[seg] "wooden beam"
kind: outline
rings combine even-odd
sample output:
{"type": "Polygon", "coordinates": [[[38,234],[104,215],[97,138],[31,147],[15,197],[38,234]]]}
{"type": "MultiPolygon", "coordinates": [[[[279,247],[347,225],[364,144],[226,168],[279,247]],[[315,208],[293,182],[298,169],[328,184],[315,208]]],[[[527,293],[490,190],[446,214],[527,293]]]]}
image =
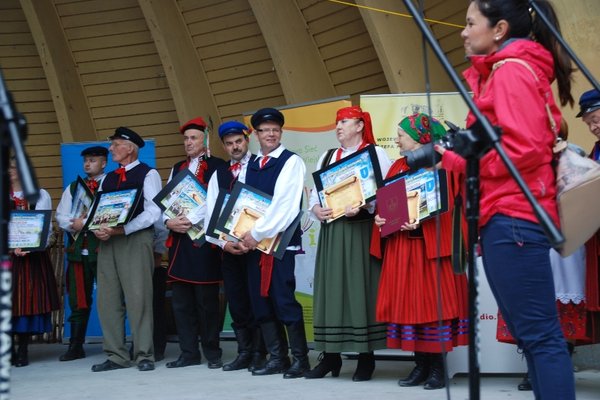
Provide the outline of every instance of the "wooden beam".
{"type": "Polygon", "coordinates": [[[74,61],[55,8],[51,0],[20,0],[21,5],[37,48],[51,94],[60,130],[62,141],[66,142],[79,141],[90,141],[97,140],[96,131],[87,102],[86,97],[77,68],[74,61]]]}
{"type": "MultiPolygon", "coordinates": [[[[377,53],[389,86],[392,93],[425,92],[425,75],[424,71],[421,33],[413,20],[408,18],[366,9],[360,7],[360,12],[377,53]]],[[[448,91],[455,90],[439,62],[428,47],[429,74],[432,91],[448,91]]],[[[407,9],[398,2],[391,2],[383,0],[356,0],[356,4],[394,12],[407,13],[407,9]]]]}
{"type": "Polygon", "coordinates": [[[188,31],[186,24],[175,0],[137,0],[143,13],[161,59],[176,109],[177,117],[182,124],[195,117],[201,116],[207,120],[211,118],[216,128],[220,123],[221,119],[204,69],[188,31]]]}
{"type": "Polygon", "coordinates": [[[248,0],[257,21],[272,58],[287,104],[293,104],[337,96],[335,89],[314,41],[308,30],[304,19],[295,1],[278,1],[248,0]]]}

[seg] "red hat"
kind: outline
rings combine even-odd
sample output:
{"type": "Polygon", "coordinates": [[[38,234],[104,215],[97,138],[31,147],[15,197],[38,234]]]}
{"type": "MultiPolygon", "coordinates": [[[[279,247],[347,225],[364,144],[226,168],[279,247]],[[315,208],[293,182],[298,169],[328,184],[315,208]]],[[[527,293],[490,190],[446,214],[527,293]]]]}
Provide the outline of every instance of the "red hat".
{"type": "Polygon", "coordinates": [[[363,112],[359,106],[351,106],[337,110],[336,123],[343,119],[358,119],[364,121],[363,139],[366,143],[371,144],[376,144],[375,138],[374,138],[372,130],[372,126],[370,114],[367,112],[363,112]]]}
{"type": "Polygon", "coordinates": [[[207,126],[207,125],[203,118],[202,117],[198,117],[189,121],[180,127],[179,130],[182,135],[185,131],[189,129],[196,129],[200,130],[204,132],[207,126]]]}

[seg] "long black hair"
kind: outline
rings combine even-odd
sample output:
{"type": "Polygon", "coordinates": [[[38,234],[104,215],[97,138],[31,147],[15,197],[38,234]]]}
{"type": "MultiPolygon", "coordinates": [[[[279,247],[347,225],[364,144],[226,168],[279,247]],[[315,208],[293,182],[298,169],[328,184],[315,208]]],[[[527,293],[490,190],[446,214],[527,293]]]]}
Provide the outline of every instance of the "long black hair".
{"type": "MultiPolygon", "coordinates": [[[[558,86],[561,106],[568,104],[572,107],[574,102],[571,92],[572,75],[574,71],[569,55],[561,46],[541,19],[531,12],[528,0],[470,0],[476,4],[481,14],[488,19],[492,28],[501,20],[507,21],[509,26],[507,38],[530,38],[535,40],[551,52],[554,62],[554,69],[558,86]]],[[[541,10],[560,33],[560,26],[553,7],[548,0],[537,0],[536,2],[541,10]]]]}

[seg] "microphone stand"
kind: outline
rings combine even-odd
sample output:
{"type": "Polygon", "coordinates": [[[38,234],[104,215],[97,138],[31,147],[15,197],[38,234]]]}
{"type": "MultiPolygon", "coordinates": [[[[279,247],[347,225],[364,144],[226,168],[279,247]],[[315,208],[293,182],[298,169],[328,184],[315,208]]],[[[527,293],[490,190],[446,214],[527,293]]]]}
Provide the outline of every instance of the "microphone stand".
{"type": "Polygon", "coordinates": [[[426,39],[477,121],[471,129],[460,131],[457,135],[457,143],[455,143],[455,151],[467,160],[467,176],[466,187],[467,191],[466,208],[466,214],[468,225],[468,255],[467,259],[469,280],[469,399],[474,400],[480,400],[480,369],[478,356],[477,281],[475,262],[476,248],[478,241],[479,200],[479,160],[490,148],[494,148],[509,172],[516,182],[532,207],[540,224],[553,247],[559,247],[564,241],[564,237],[545,211],[539,204],[523,180],[518,171],[501,146],[499,136],[488,120],[477,107],[438,43],[433,34],[411,0],[402,0],[413,17],[417,25],[426,39]]]}
{"type": "Polygon", "coordinates": [[[12,268],[9,255],[8,236],[8,225],[10,216],[9,203],[9,183],[8,174],[10,147],[12,146],[24,195],[28,202],[36,202],[39,196],[39,190],[37,186],[36,179],[24,149],[23,142],[26,130],[26,121],[16,110],[11,95],[6,89],[3,75],[0,70],[0,164],[1,168],[0,177],[0,209],[1,213],[0,220],[0,400],[9,399],[12,338],[10,334],[12,327],[11,323],[12,315],[12,268]]]}

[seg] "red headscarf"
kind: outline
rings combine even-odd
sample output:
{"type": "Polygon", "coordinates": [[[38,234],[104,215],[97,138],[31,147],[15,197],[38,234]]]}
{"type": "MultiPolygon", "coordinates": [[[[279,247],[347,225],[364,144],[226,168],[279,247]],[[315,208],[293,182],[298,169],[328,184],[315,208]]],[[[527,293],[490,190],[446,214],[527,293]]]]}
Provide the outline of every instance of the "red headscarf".
{"type": "Polygon", "coordinates": [[[372,130],[372,126],[370,114],[367,112],[363,112],[359,106],[351,106],[337,110],[336,123],[343,119],[358,119],[364,121],[363,137],[363,141],[369,144],[376,144],[375,138],[374,138],[372,130]]]}

